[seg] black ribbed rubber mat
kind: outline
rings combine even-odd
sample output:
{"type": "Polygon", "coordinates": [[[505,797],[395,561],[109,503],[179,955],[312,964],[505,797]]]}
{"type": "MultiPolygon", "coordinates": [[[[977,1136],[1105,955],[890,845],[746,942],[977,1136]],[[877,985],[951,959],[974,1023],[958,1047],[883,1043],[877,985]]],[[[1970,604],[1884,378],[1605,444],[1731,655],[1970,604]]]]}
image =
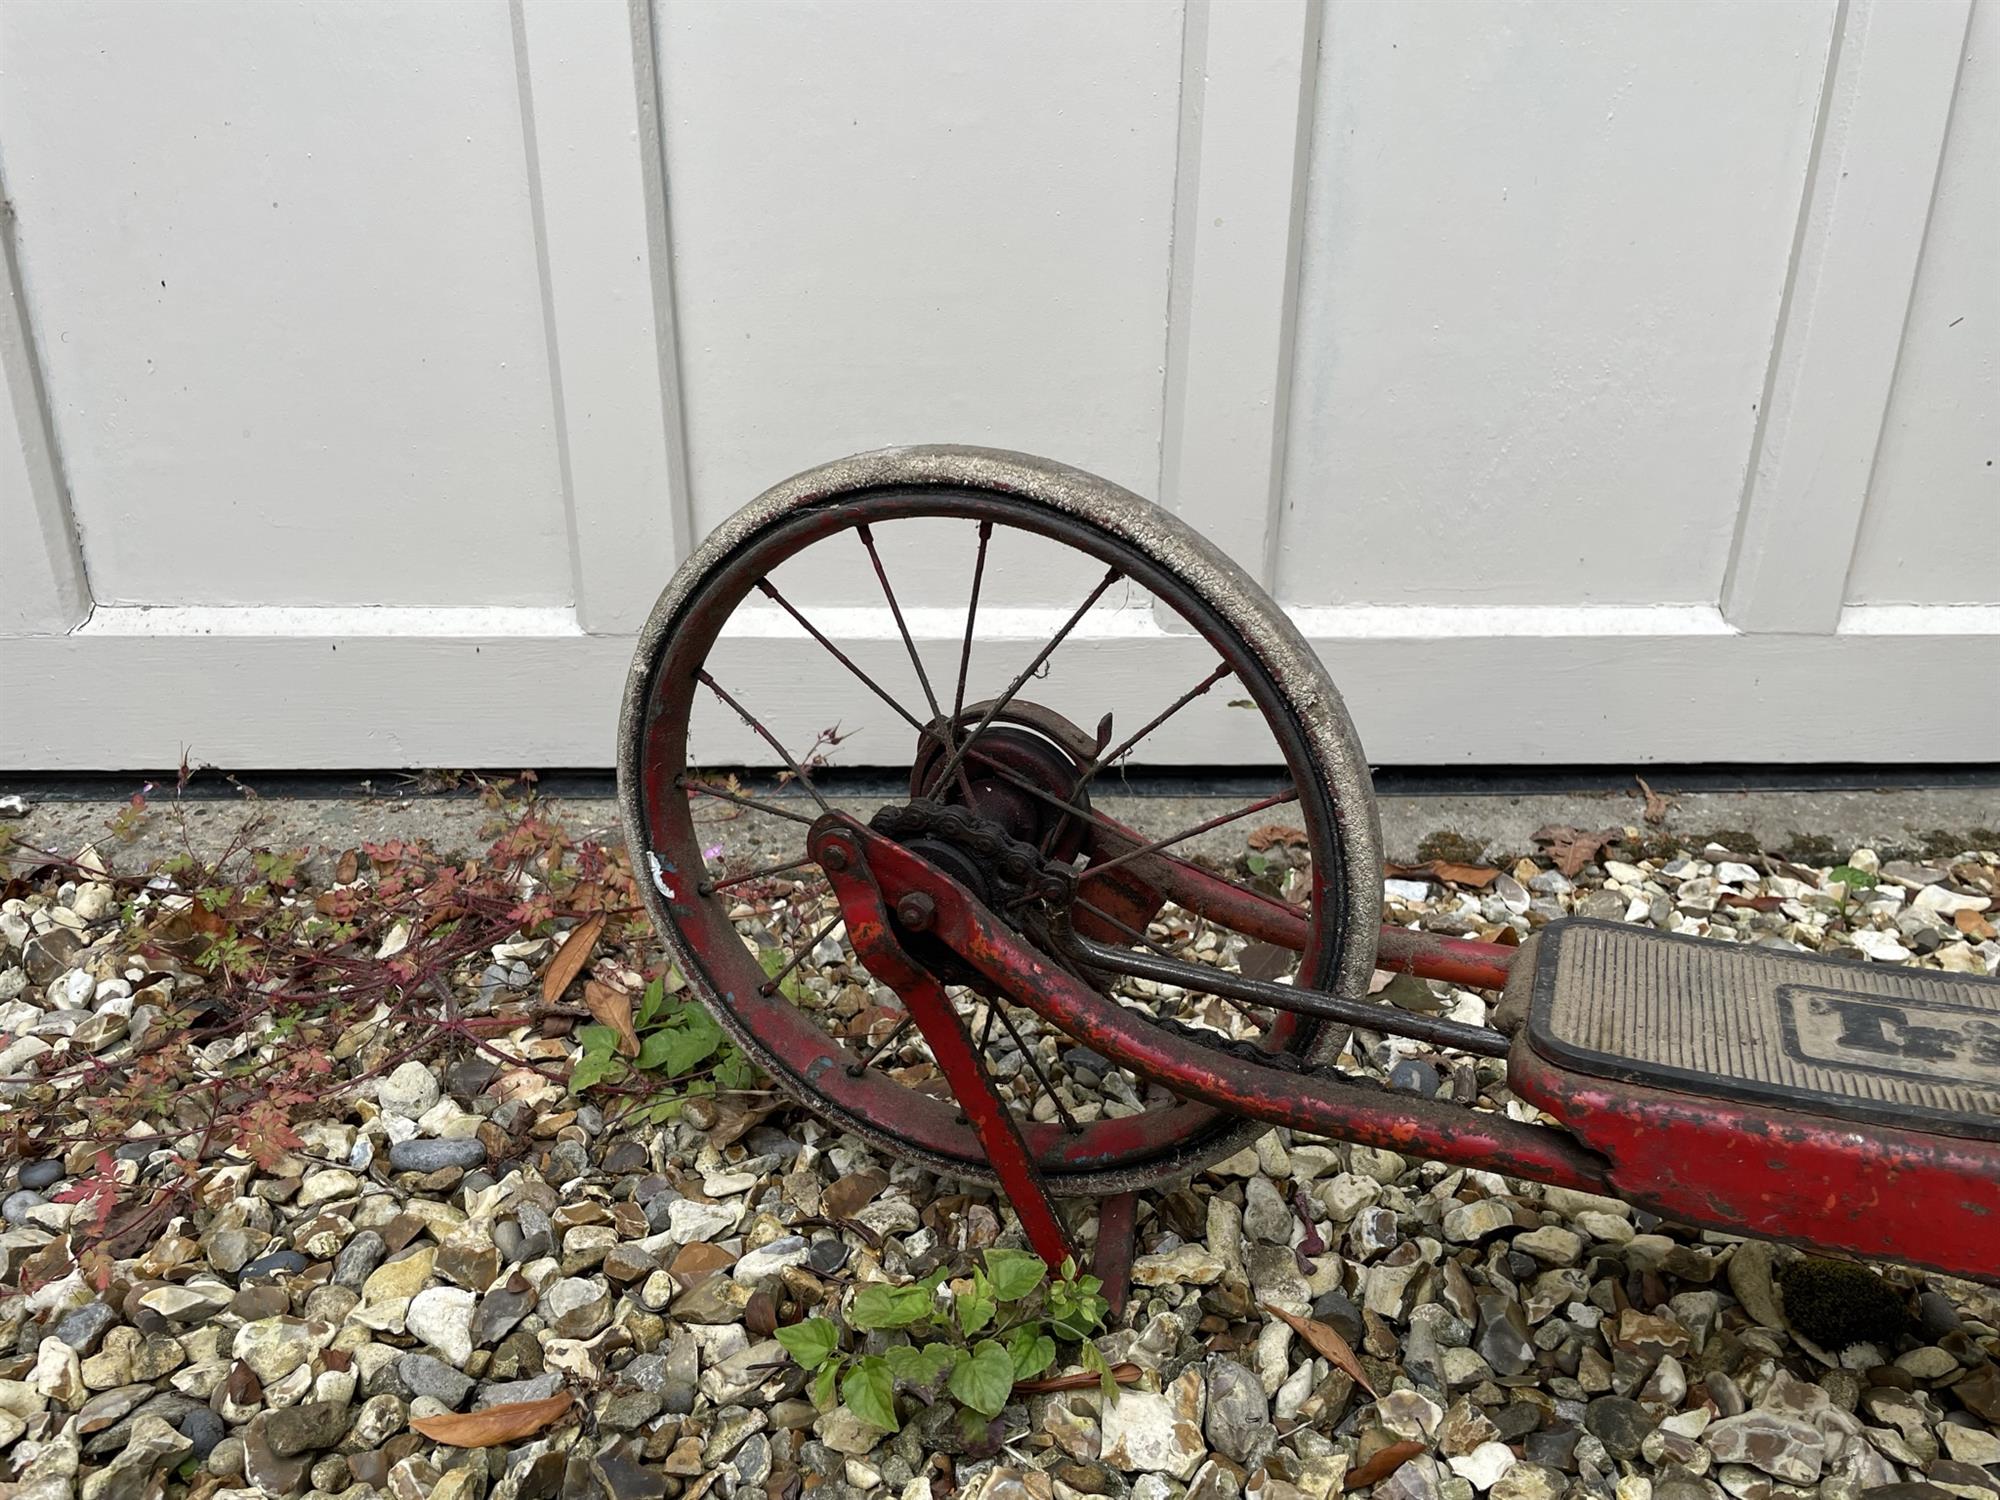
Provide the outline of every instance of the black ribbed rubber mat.
{"type": "Polygon", "coordinates": [[[1529,1043],[1545,1058],[1579,1072],[1680,1091],[1944,1133],[2000,1139],[2000,980],[1836,959],[1660,933],[1649,928],[1584,919],[1553,922],[1539,935],[1528,1026],[1529,1043]]]}

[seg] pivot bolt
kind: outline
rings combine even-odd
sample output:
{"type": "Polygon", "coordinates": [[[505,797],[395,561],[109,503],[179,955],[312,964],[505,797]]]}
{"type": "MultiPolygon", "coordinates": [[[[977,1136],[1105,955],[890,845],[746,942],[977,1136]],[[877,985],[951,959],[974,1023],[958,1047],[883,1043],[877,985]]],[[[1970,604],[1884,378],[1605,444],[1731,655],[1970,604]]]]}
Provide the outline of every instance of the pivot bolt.
{"type": "Polygon", "coordinates": [[[829,871],[843,871],[848,868],[850,861],[850,850],[844,842],[830,839],[822,848],[819,854],[819,862],[829,871]]]}
{"type": "Polygon", "coordinates": [[[896,914],[899,921],[906,928],[917,931],[928,930],[932,924],[936,913],[935,904],[931,896],[923,892],[909,892],[900,897],[896,906],[896,914]]]}

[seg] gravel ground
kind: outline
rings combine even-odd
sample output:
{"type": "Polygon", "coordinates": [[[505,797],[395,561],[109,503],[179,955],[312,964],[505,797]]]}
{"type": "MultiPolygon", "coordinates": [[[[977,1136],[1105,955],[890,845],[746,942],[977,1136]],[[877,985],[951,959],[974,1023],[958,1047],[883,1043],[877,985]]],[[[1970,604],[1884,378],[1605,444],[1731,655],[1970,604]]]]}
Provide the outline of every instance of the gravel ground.
{"type": "MultiPolygon", "coordinates": [[[[1637,784],[1618,792],[1533,791],[1377,796],[1386,858],[1403,861],[1425,859],[1442,844],[1473,855],[1510,856],[1532,849],[1532,832],[1549,824],[1634,826],[1643,833],[1700,848],[1709,838],[1823,865],[1864,844],[1890,858],[1927,858],[2000,841],[2000,786],[1902,787],[1795,790],[1675,790],[1658,829],[1644,819],[1637,784]]],[[[267,826],[266,838],[275,848],[304,843],[339,849],[367,840],[424,839],[445,850],[484,848],[477,831],[487,816],[474,796],[391,793],[385,779],[383,796],[267,797],[250,804],[233,796],[187,802],[187,825],[198,848],[227,838],[252,808],[267,826]]],[[[106,799],[43,798],[0,781],[0,827],[13,827],[27,844],[70,850],[101,836],[107,818],[121,806],[124,794],[106,799]],[[22,814],[12,825],[5,821],[8,794],[23,796],[22,814]]],[[[1127,795],[1112,786],[1101,790],[1102,810],[1135,826],[1186,827],[1242,804],[1242,798],[1161,794],[1127,795]]],[[[619,822],[614,803],[607,797],[561,796],[548,799],[555,814],[578,832],[614,833],[619,822]]],[[[180,828],[163,820],[138,830],[128,855],[139,862],[179,853],[180,828]]],[[[844,809],[866,815],[884,798],[835,798],[844,809]]],[[[1228,853],[1228,841],[1218,838],[1212,848],[1228,853]]]]}
{"type": "MultiPolygon", "coordinates": [[[[186,1212],[131,1242],[88,1253],[94,1150],[10,1161],[0,1199],[0,1500],[149,1500],[157,1494],[500,1497],[925,1497],[1325,1500],[1346,1490],[1391,1500],[1698,1499],[1917,1500],[2000,1497],[2000,1294],[1908,1269],[1838,1267],[1766,1245],[1664,1223],[1625,1204],[1278,1130],[1188,1183],[1146,1196],[1128,1317],[1098,1344],[1141,1376],[1112,1403],[1092,1389],[1017,1398],[997,1454],[967,1454],[936,1408],[911,1407],[894,1435],[805,1400],[806,1377],[768,1336],[772,1317],[838,1307],[857,1283],[916,1275],[956,1252],[1023,1242],[1003,1201],[890,1160],[791,1109],[697,1101],[668,1123],[629,1129],[548,1076],[576,1059],[576,1040],[525,1022],[491,1031],[491,1054],[382,1067],[346,1092],[337,1068],[287,1151],[208,1166],[186,1212]],[[537,1432],[481,1449],[446,1445],[413,1423],[565,1393],[577,1402],[537,1432]],[[1357,1354],[1364,1387],[1265,1306],[1333,1328],[1357,1354]]],[[[1387,883],[1391,918],[1455,935],[1518,935],[1569,912],[1967,974],[2000,971],[2000,850],[1961,848],[1920,863],[1841,849],[1843,866],[1790,864],[1750,847],[1656,848],[1622,861],[1614,845],[1570,880],[1538,858],[1505,860],[1482,888],[1413,877],[1387,883]]],[[[0,1095],[19,1101],[59,1063],[129,1058],[169,998],[200,989],[203,974],[136,949],[111,887],[83,871],[27,883],[0,905],[0,1095]]],[[[1357,1030],[1346,1053],[1357,1070],[1532,1118],[1498,1068],[1357,1030]]],[[[513,935],[464,974],[468,1006],[501,1017],[553,957],[552,943],[513,935]]],[[[109,1162],[122,1184],[171,1182],[198,1151],[187,1140],[136,1139],[109,1162]]],[[[745,932],[785,939],[811,904],[779,886],[744,904],[745,932]]],[[[1402,980],[1391,1001],[1478,1020],[1481,996],[1402,980]]],[[[841,955],[804,971],[822,996],[857,982],[841,955]]],[[[615,987],[646,955],[606,952],[591,972],[615,987]]],[[[353,1074],[382,1053],[345,1037],[332,1053],[353,1074]]],[[[1023,1038],[1053,1067],[1067,1066],[1056,1037],[1023,1038]]],[[[1168,912],[1153,930],[1162,943],[1193,940],[1168,912]]],[[[1090,1077],[1063,1078],[1082,1106],[1090,1077]]]]}

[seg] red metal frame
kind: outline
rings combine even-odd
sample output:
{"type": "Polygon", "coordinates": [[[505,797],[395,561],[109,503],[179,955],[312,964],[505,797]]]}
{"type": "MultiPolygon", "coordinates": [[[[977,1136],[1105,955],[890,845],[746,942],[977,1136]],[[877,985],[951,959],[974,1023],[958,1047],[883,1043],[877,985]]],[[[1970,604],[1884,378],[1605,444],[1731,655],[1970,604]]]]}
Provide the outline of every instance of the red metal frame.
{"type": "Polygon", "coordinates": [[[1129,1292],[1136,1226],[1137,1192],[1128,1191],[1106,1197],[1099,1205],[1098,1231],[1091,1269],[1103,1284],[1103,1294],[1107,1299],[1112,1317],[1122,1317],[1129,1292]]]}
{"type": "MultiPolygon", "coordinates": [[[[838,894],[850,941],[871,972],[895,989],[908,1007],[996,1171],[1014,1191],[1013,1202],[1033,1249],[1053,1267],[1074,1254],[1041,1176],[1009,1109],[980,1062],[971,1040],[942,983],[908,956],[892,934],[881,890],[852,840],[838,830],[815,830],[813,852],[838,894]]],[[[901,914],[911,925],[924,925],[929,898],[919,892],[905,892],[898,903],[901,914]]]]}
{"type": "MultiPolygon", "coordinates": [[[[1090,848],[1095,864],[1123,857],[1119,868],[1101,876],[1086,868],[1078,894],[1140,929],[1167,900],[1242,934],[1295,951],[1304,949],[1310,930],[1306,911],[1227,881],[1187,861],[1158,853],[1130,856],[1145,843],[1143,835],[1100,816],[1091,828],[1090,848]],[[1127,914],[1144,911],[1140,921],[1127,914]],[[1149,906],[1139,895],[1149,893],[1149,906]]],[[[1378,934],[1376,967],[1475,988],[1503,989],[1519,949],[1385,925],[1378,934]]],[[[1093,930],[1087,915],[1077,918],[1078,931],[1115,941],[1115,935],[1101,928],[1093,930]]]]}
{"type": "Polygon", "coordinates": [[[1991,1281],[2000,1269],[2000,1152],[1988,1142],[1853,1122],[1594,1078],[1555,1067],[1522,1041],[1510,1057],[1509,1084],[1516,1093],[1558,1118],[1610,1160],[1610,1182],[1618,1193],[1673,1219],[1755,1236],[1843,1250],[1991,1281]]]}
{"type": "MultiPolygon", "coordinates": [[[[888,911],[921,918],[921,929],[1004,994],[1101,1056],[1187,1098],[1223,1111],[1360,1143],[1590,1191],[1617,1193],[1683,1223],[1895,1259],[1988,1280],[2000,1275],[1993,1225],[2000,1222],[2000,1150],[1989,1144],[1904,1130],[1860,1128],[1827,1119],[1585,1077],[1553,1067],[1517,1040],[1509,1057],[1509,1085],[1563,1123],[1561,1131],[1383,1088],[1331,1072],[1297,1072],[1204,1044],[1113,1003],[1035,947],[927,861],[843,814],[827,814],[814,827],[811,850],[828,867],[857,952],[906,999],[934,989],[952,1023],[917,1021],[945,1043],[937,1058],[977,1122],[990,1107],[999,1117],[988,1125],[1003,1150],[992,1161],[1025,1224],[1054,1214],[1030,1158],[974,1055],[948,1063],[966,1035],[936,981],[897,944],[888,911]],[[967,1062],[978,1083],[958,1082],[967,1062]]],[[[1440,949],[1424,941],[1401,952],[1412,971],[1450,979],[1471,969],[1502,979],[1515,950],[1472,944],[1440,949]]]]}

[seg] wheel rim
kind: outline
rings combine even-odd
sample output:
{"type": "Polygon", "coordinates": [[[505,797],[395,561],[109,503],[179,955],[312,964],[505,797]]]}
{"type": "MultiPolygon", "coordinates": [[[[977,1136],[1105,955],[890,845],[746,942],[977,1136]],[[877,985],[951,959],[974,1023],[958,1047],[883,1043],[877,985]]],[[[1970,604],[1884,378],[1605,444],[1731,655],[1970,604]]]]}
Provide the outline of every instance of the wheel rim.
{"type": "MultiPolygon", "coordinates": [[[[754,707],[706,672],[722,627],[762,588],[810,632],[811,608],[799,609],[767,582],[784,563],[851,533],[863,539],[900,521],[950,519],[980,532],[964,652],[949,690],[926,680],[912,720],[932,731],[912,733],[912,792],[937,789],[938,726],[968,724],[983,706],[963,708],[987,535],[1000,532],[1041,539],[1106,566],[1172,608],[1216,654],[1234,691],[1248,691],[1282,760],[1312,856],[1307,880],[1310,927],[1296,982],[1332,988],[1348,941],[1340,823],[1292,699],[1244,638],[1198,590],[1125,538],[1022,497],[967,487],[884,487],[801,506],[746,536],[686,587],[655,637],[661,646],[634,671],[640,712],[628,715],[627,771],[636,771],[638,827],[649,878],[648,902],[693,982],[753,1057],[796,1097],[836,1123],[946,1172],[987,1176],[976,1138],[951,1104],[914,1091],[784,995],[763,994],[767,977],[730,922],[725,891],[707,891],[704,840],[691,807],[713,794],[690,786],[689,726],[703,705],[755,715],[754,707]]],[[[1242,1123],[1199,1105],[1170,1101],[1131,1117],[1065,1123],[1023,1120],[1023,1132],[1054,1191],[1080,1192],[1172,1175],[1242,1139],[1242,1123]]],[[[1307,1056],[1326,1040],[1321,1024],[1305,1017],[1269,1016],[1258,1045],[1307,1056]]],[[[985,731],[1046,731],[1033,714],[1050,712],[1017,691],[985,731]]],[[[863,543],[899,626],[904,622],[876,545],[863,543]]],[[[881,695],[862,669],[827,658],[830,672],[848,671],[881,695]]],[[[1058,826],[1046,840],[1053,854],[1076,842],[1058,826]]],[[[988,1002],[990,1016],[1011,1030],[1011,1013],[988,1002]]],[[[785,814],[808,822],[816,807],[787,806],[785,814]]],[[[1099,742],[1108,763],[1124,750],[1099,742]]],[[[1083,817],[1057,813],[1057,820],[1082,826],[1083,817]]],[[[997,741],[981,737],[974,749],[993,749],[997,741]]]]}

